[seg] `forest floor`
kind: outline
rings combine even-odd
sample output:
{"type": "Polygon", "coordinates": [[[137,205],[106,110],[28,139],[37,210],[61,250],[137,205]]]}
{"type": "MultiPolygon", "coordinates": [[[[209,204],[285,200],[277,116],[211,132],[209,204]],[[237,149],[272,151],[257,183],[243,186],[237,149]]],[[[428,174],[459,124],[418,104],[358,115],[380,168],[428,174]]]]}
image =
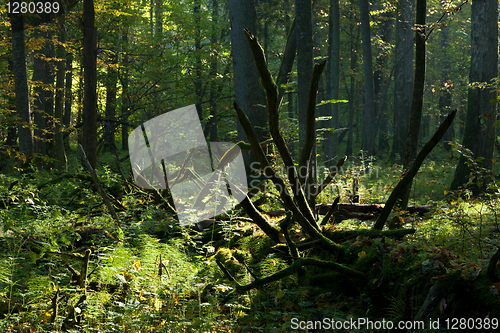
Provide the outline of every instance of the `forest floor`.
{"type": "MultiPolygon", "coordinates": [[[[431,317],[444,330],[457,315],[481,320],[482,325],[499,326],[489,302],[499,302],[500,281],[478,280],[499,244],[499,189],[493,185],[489,193],[479,198],[471,198],[466,191],[452,193],[448,190],[455,164],[441,149],[427,160],[414,180],[410,204],[432,206],[426,216],[392,215],[401,220],[402,228],[415,228],[416,232],[401,239],[357,237],[340,241],[348,250],[346,260],[366,274],[367,282],[362,286],[351,283],[337,274],[313,267],[249,291],[233,293],[236,285],[219,268],[216,261],[222,262],[235,280],[242,284],[274,274],[289,266],[279,244],[275,245],[252,225],[240,219],[242,212],[234,210],[215,228],[203,233],[187,228],[180,228],[172,216],[153,195],[135,190],[125,184],[110,155],[101,160],[96,171],[104,189],[113,199],[119,222],[112,219],[83,167],[72,165],[69,173],[31,172],[0,174],[0,332],[272,332],[310,331],[315,323],[321,322],[323,332],[329,331],[325,323],[344,323],[365,318],[377,326],[382,320],[395,322],[415,319],[434,283],[460,276],[460,283],[450,282],[455,288],[479,288],[475,296],[460,298],[450,290],[445,291],[431,317]],[[485,298],[484,304],[476,307],[473,303],[485,298]],[[471,311],[462,311],[468,301],[471,311]]],[[[383,204],[400,177],[401,166],[374,160],[366,165],[353,159],[345,164],[330,190],[321,194],[318,202],[331,203],[338,193],[345,203],[354,177],[359,177],[361,203],[383,204]]],[[[328,231],[370,229],[374,221],[345,220],[325,227],[328,231]]],[[[270,186],[267,193],[257,195],[254,199],[266,198],[260,208],[269,211],[281,208],[270,186]]],[[[313,247],[303,252],[310,258],[321,254],[313,247]]],[[[342,331],[373,331],[362,327],[349,328],[342,331]]],[[[300,242],[302,235],[298,231],[291,237],[300,242]]],[[[268,217],[273,224],[280,218],[268,217]]],[[[423,331],[435,331],[428,327],[423,331]]]]}

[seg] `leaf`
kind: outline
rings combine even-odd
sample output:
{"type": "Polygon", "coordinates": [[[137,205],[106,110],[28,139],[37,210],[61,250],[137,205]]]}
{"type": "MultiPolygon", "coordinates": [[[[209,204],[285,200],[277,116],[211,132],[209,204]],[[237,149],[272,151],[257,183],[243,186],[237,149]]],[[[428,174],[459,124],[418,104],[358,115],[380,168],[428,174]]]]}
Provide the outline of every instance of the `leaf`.
{"type": "Polygon", "coordinates": [[[136,271],[140,271],[139,270],[141,266],[141,262],[139,260],[135,261],[135,262],[133,266],[136,271]]]}
{"type": "Polygon", "coordinates": [[[37,256],[34,252],[30,251],[29,250],[29,255],[34,264],[36,264],[37,256]]]}
{"type": "Polygon", "coordinates": [[[499,126],[500,125],[500,121],[495,121],[497,122],[493,123],[493,126],[499,126]]]}

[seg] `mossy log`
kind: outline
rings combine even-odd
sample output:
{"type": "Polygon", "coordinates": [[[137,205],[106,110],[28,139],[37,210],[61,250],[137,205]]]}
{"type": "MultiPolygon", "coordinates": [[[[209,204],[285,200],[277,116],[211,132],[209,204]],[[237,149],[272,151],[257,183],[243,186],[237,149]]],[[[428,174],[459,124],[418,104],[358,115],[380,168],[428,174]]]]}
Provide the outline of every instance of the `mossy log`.
{"type": "Polygon", "coordinates": [[[382,237],[386,237],[394,239],[400,239],[406,235],[413,234],[417,231],[414,229],[408,229],[388,230],[384,231],[372,229],[361,229],[359,230],[331,231],[325,231],[325,236],[335,242],[339,243],[345,241],[345,240],[354,238],[359,236],[364,237],[375,238],[382,237]]]}
{"type": "MultiPolygon", "coordinates": [[[[383,206],[378,204],[368,204],[346,203],[338,203],[336,211],[332,215],[338,223],[339,221],[350,219],[356,219],[364,221],[367,220],[376,220],[383,210],[383,206]]],[[[408,210],[407,210],[409,214],[416,214],[423,215],[430,212],[431,206],[408,206],[408,210]]],[[[331,204],[318,204],[316,206],[317,210],[320,215],[326,215],[331,208],[331,204]]]]}
{"type": "MultiPolygon", "coordinates": [[[[365,277],[364,273],[358,271],[337,263],[310,258],[298,258],[295,262],[288,267],[276,273],[264,278],[258,279],[247,285],[240,285],[234,278],[230,277],[228,278],[237,284],[236,289],[239,291],[248,291],[266,284],[278,281],[297,272],[301,268],[305,266],[314,266],[329,269],[335,271],[353,279],[360,281],[365,281],[365,277]]],[[[217,263],[226,276],[228,273],[221,262],[217,263]]]]}

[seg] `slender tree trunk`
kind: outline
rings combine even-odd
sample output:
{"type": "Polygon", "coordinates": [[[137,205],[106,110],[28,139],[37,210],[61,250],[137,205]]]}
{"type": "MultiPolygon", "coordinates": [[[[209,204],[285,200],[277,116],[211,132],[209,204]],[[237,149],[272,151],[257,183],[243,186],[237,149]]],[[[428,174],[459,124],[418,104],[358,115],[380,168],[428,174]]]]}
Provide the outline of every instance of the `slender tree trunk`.
{"type": "Polygon", "coordinates": [[[10,18],[11,22],[12,40],[12,49],[13,69],[15,85],[16,105],[17,114],[19,118],[20,122],[18,126],[19,146],[19,151],[28,158],[33,154],[33,142],[32,138],[28,82],[26,64],[25,37],[24,32],[24,20],[22,14],[13,14],[10,18]]]}
{"type": "MultiPolygon", "coordinates": [[[[424,91],[426,63],[425,45],[426,41],[426,31],[425,27],[426,17],[426,0],[417,0],[416,11],[416,25],[415,70],[411,110],[405,154],[403,169],[408,170],[411,166],[417,154],[419,133],[422,116],[423,97],[424,91]]],[[[406,209],[408,204],[411,188],[411,181],[406,188],[405,193],[401,196],[400,207],[406,209]]]]}
{"type": "MultiPolygon", "coordinates": [[[[32,107],[34,126],[35,124],[34,135],[34,152],[41,156],[47,155],[46,142],[47,137],[45,131],[46,131],[45,96],[45,83],[46,71],[45,67],[50,65],[48,62],[43,59],[49,56],[47,39],[48,35],[40,26],[35,29],[34,37],[37,38],[44,39],[44,46],[34,52],[33,63],[33,69],[32,80],[34,84],[33,91],[33,103],[32,107]]],[[[41,170],[46,168],[46,164],[42,157],[36,159],[36,164],[38,169],[41,170]]],[[[36,24],[41,24],[40,20],[36,20],[36,24]]]]}
{"type": "Polygon", "coordinates": [[[313,49],[312,26],[312,7],[311,0],[296,0],[296,14],[297,36],[297,81],[298,86],[297,90],[298,100],[299,128],[299,155],[300,155],[305,141],[306,125],[306,112],[308,97],[309,84],[312,72],[313,64],[313,49]]]}
{"type": "Polygon", "coordinates": [[[395,60],[395,65],[394,108],[393,120],[394,130],[394,136],[391,157],[402,164],[403,161],[406,141],[408,134],[409,117],[411,112],[411,100],[413,85],[413,59],[414,55],[413,50],[413,39],[414,35],[413,31],[414,13],[414,0],[400,0],[397,4],[396,31],[395,60]]]}
{"type": "MultiPolygon", "coordinates": [[[[73,101],[72,92],[73,68],[72,64],[73,62],[73,53],[66,53],[66,68],[65,91],[65,106],[64,110],[63,123],[65,131],[69,128],[71,124],[72,108],[72,99],[73,101]]],[[[69,143],[69,135],[65,135],[64,144],[68,150],[70,146],[69,143]]]]}
{"type": "MultiPolygon", "coordinates": [[[[387,99],[389,80],[386,74],[387,70],[387,64],[388,52],[384,52],[377,57],[376,65],[377,68],[374,74],[374,87],[378,105],[377,109],[379,110],[377,119],[378,131],[379,134],[378,139],[378,156],[383,156],[387,153],[389,148],[388,137],[388,128],[387,99]]],[[[393,19],[392,12],[389,12],[381,16],[382,21],[379,25],[379,35],[382,42],[389,44],[391,39],[393,24],[393,19]]]]}
{"type": "Polygon", "coordinates": [[[357,55],[359,32],[358,28],[354,29],[355,25],[353,21],[353,16],[352,12],[353,8],[351,8],[349,16],[351,24],[349,28],[350,34],[350,68],[351,72],[350,77],[350,89],[345,89],[348,93],[349,103],[348,130],[348,137],[346,147],[345,155],[348,156],[352,155],[353,151],[354,124],[354,120],[356,107],[355,107],[357,98],[356,89],[356,77],[355,73],[357,65],[358,56],[357,55]]]}
{"type": "Polygon", "coordinates": [[[194,0],[194,10],[195,38],[195,76],[194,80],[195,92],[197,99],[197,106],[198,116],[201,122],[203,119],[203,117],[201,104],[203,96],[202,87],[202,64],[201,41],[202,36],[201,25],[201,5],[200,0],[194,0]]]}
{"type": "Polygon", "coordinates": [[[96,91],[97,83],[97,71],[96,67],[97,51],[94,4],[94,0],[84,0],[83,5],[83,17],[84,21],[83,30],[84,39],[83,43],[84,49],[84,95],[83,124],[83,137],[82,144],[90,164],[95,170],[97,161],[97,95],[96,91]]]}
{"type": "Polygon", "coordinates": [[[210,142],[218,142],[217,121],[217,98],[218,82],[217,78],[218,66],[218,59],[216,47],[217,45],[217,41],[219,16],[218,13],[219,8],[218,4],[218,0],[212,0],[211,16],[212,16],[211,36],[212,50],[213,55],[211,55],[210,70],[210,88],[209,101],[210,115],[209,124],[210,142]]]}
{"type": "MultiPolygon", "coordinates": [[[[473,159],[483,158],[478,163],[477,167],[490,171],[492,167],[496,127],[492,125],[496,121],[498,104],[489,102],[497,99],[497,83],[493,80],[498,77],[498,0],[483,1],[479,0],[473,0],[471,18],[471,67],[469,82],[473,86],[469,88],[467,110],[463,142],[463,147],[470,150],[473,159]]],[[[485,189],[490,178],[481,171],[472,169],[466,164],[467,159],[463,154],[459,160],[451,187],[452,191],[467,183],[471,170],[475,175],[474,184],[472,188],[475,196],[485,189]]]]}
{"type": "Polygon", "coordinates": [[[376,111],[374,86],[373,71],[372,56],[369,9],[369,0],[359,0],[361,28],[364,74],[365,96],[365,103],[364,107],[365,111],[364,125],[363,148],[367,156],[375,154],[376,122],[376,111]]]}
{"type": "Polygon", "coordinates": [[[46,119],[45,124],[46,154],[52,158],[55,158],[54,141],[55,126],[54,117],[54,93],[56,70],[57,63],[53,60],[56,56],[55,51],[55,46],[53,42],[54,32],[53,28],[47,31],[46,50],[44,55],[49,59],[45,61],[45,69],[43,81],[45,88],[44,96],[45,100],[44,105],[44,110],[46,119]]]}
{"type": "Polygon", "coordinates": [[[158,39],[159,38],[163,32],[163,0],[156,0],[155,7],[155,35],[158,39]]]}
{"type": "Polygon", "coordinates": [[[57,47],[57,63],[56,90],[54,122],[55,123],[54,144],[56,169],[60,171],[65,171],[67,166],[66,163],[66,159],[63,136],[64,132],[63,122],[64,94],[66,51],[64,45],[66,41],[65,30],[65,15],[63,14],[58,16],[57,24],[58,26],[58,38],[60,43],[57,47]]]}
{"type": "MultiPolygon", "coordinates": [[[[124,68],[121,80],[122,87],[120,119],[124,122],[126,122],[128,118],[129,106],[128,94],[129,86],[129,76],[127,68],[128,68],[128,57],[127,53],[128,47],[128,30],[122,36],[122,46],[124,50],[123,63],[123,68],[124,68]]],[[[122,122],[121,127],[122,131],[121,132],[122,150],[128,150],[128,126],[122,122]]]]}
{"type": "MultiPolygon", "coordinates": [[[[235,96],[236,101],[249,118],[256,132],[258,138],[261,142],[268,137],[268,116],[266,108],[266,96],[260,83],[260,79],[249,43],[244,33],[244,29],[248,29],[254,36],[256,32],[256,14],[254,0],[229,0],[229,12],[231,27],[231,40],[233,64],[235,96]]],[[[247,170],[247,175],[249,186],[252,187],[258,184],[262,178],[259,174],[260,164],[254,154],[244,154],[245,165],[247,170]]],[[[238,121],[238,139],[248,142],[246,136],[240,123],[238,121]]]]}
{"type": "MultiPolygon", "coordinates": [[[[330,99],[337,100],[339,99],[340,77],[340,11],[339,0],[330,0],[330,23],[329,40],[331,52],[330,51],[331,72],[329,73],[331,77],[331,90],[329,91],[330,99]]],[[[329,150],[327,155],[329,158],[328,168],[336,165],[338,157],[338,133],[332,131],[328,144],[329,150]]],[[[330,104],[330,112],[331,118],[329,127],[333,130],[336,130],[339,126],[339,103],[330,104]]]]}
{"type": "Polygon", "coordinates": [[[110,121],[105,121],[104,126],[104,145],[105,151],[116,151],[115,132],[116,123],[114,122],[116,114],[116,103],[117,85],[116,87],[117,79],[117,73],[114,65],[117,63],[116,55],[111,58],[111,66],[107,70],[108,73],[106,83],[106,97],[105,118],[110,121]]]}
{"type": "MultiPolygon", "coordinates": [[[[452,104],[452,84],[449,80],[450,62],[447,51],[449,46],[448,36],[449,32],[447,27],[441,30],[441,38],[440,45],[442,49],[443,53],[442,61],[445,63],[442,66],[442,75],[441,73],[442,81],[439,103],[440,117],[442,122],[449,112],[452,104]]],[[[449,143],[453,140],[453,127],[451,126],[448,130],[443,137],[443,148],[448,151],[450,151],[451,147],[449,143]]],[[[428,124],[427,123],[424,118],[424,129],[428,124]]]]}

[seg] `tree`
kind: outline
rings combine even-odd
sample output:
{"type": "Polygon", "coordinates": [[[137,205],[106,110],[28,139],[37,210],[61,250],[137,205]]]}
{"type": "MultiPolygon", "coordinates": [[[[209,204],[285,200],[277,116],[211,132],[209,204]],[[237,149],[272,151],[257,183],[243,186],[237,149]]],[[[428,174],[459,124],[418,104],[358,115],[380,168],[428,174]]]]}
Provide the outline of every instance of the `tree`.
{"type": "MultiPolygon", "coordinates": [[[[330,66],[330,72],[327,74],[330,75],[330,80],[331,90],[329,91],[331,100],[339,100],[340,70],[340,11],[339,0],[330,0],[329,38],[329,46],[330,52],[329,56],[330,66]]],[[[332,132],[328,143],[329,149],[327,157],[330,160],[329,165],[333,167],[336,163],[338,152],[338,136],[337,132],[332,132]]],[[[338,125],[339,111],[339,104],[334,102],[335,103],[330,104],[330,112],[331,118],[330,123],[330,127],[332,131],[337,129],[338,125]]]]}
{"type": "Polygon", "coordinates": [[[96,89],[97,85],[97,48],[95,22],[94,0],[84,0],[83,5],[83,17],[84,23],[83,28],[84,42],[83,40],[84,70],[84,101],[82,118],[83,122],[83,133],[82,144],[90,164],[95,169],[97,162],[97,93],[96,89]]]}
{"type": "Polygon", "coordinates": [[[405,144],[407,136],[413,85],[413,29],[414,13],[413,15],[414,0],[399,0],[397,4],[396,29],[396,40],[394,56],[395,60],[395,65],[394,106],[394,111],[393,124],[394,134],[392,150],[392,158],[402,162],[404,156],[405,144]]]}
{"type": "Polygon", "coordinates": [[[12,40],[12,49],[13,69],[15,84],[16,108],[20,122],[18,126],[19,148],[20,152],[29,158],[33,153],[33,145],[31,127],[30,106],[29,97],[28,82],[26,64],[25,38],[24,29],[24,18],[23,14],[11,14],[10,18],[11,22],[12,40]]]}
{"type": "Polygon", "coordinates": [[[105,116],[106,120],[104,123],[104,146],[106,151],[116,151],[115,134],[115,129],[116,125],[115,120],[116,111],[117,77],[117,72],[116,68],[117,60],[117,56],[114,50],[111,50],[112,54],[110,56],[110,62],[107,68],[106,89],[106,99],[105,116]]]}
{"type": "Polygon", "coordinates": [[[54,146],[56,168],[60,171],[66,170],[66,157],[64,148],[63,131],[63,120],[64,98],[65,75],[66,49],[64,45],[66,41],[66,24],[65,15],[64,12],[60,14],[59,13],[57,21],[59,43],[57,47],[57,65],[55,110],[54,117],[55,121],[54,146]]]}
{"type": "MultiPolygon", "coordinates": [[[[411,110],[408,131],[403,169],[408,170],[411,166],[417,155],[418,141],[422,112],[424,92],[426,61],[425,46],[426,48],[426,0],[417,0],[416,13],[415,62],[415,70],[411,110]]],[[[411,181],[406,188],[404,194],[401,196],[400,207],[406,209],[408,204],[411,188],[411,181]]]]}
{"type": "Polygon", "coordinates": [[[311,0],[296,0],[296,21],[297,53],[297,90],[299,122],[299,146],[303,147],[305,141],[306,131],[305,133],[306,123],[306,113],[308,93],[308,88],[313,66],[313,49],[312,26],[312,7],[311,0]]]}
{"type": "MultiPolygon", "coordinates": [[[[473,0],[471,16],[471,52],[467,112],[462,146],[473,154],[469,158],[479,159],[476,167],[491,171],[494,144],[496,136],[494,124],[497,118],[497,103],[491,103],[492,100],[497,100],[497,85],[495,80],[498,76],[498,0],[485,1],[479,0],[473,0]]],[[[471,172],[480,170],[473,170],[468,160],[466,151],[462,148],[460,157],[451,186],[451,190],[456,190],[467,182],[471,172]]],[[[483,179],[476,179],[476,183],[472,188],[475,195],[486,188],[487,178],[483,179]]]]}
{"type": "MultiPolygon", "coordinates": [[[[313,46],[312,23],[312,4],[311,0],[296,0],[297,58],[297,91],[299,127],[299,147],[302,147],[299,151],[300,160],[299,165],[299,173],[308,175],[303,185],[314,186],[316,182],[316,143],[311,151],[303,149],[307,140],[307,123],[312,120],[308,118],[307,111],[308,107],[309,85],[311,79],[313,67],[313,46]],[[310,156],[304,156],[305,153],[310,153],[310,156]]],[[[314,136],[314,143],[316,140],[315,124],[314,124],[312,136],[314,136]]],[[[309,117],[313,117],[312,121],[315,122],[315,113],[309,117]]],[[[313,199],[309,196],[308,200],[313,199]]]]}
{"type": "Polygon", "coordinates": [[[375,152],[376,124],[375,120],[376,116],[375,96],[373,72],[371,39],[370,27],[369,4],[368,0],[359,0],[361,28],[364,76],[365,94],[365,103],[364,107],[365,111],[364,124],[363,149],[368,155],[373,155],[375,152]]]}
{"type": "MultiPolygon", "coordinates": [[[[235,99],[242,109],[245,111],[256,131],[257,136],[261,142],[267,137],[268,119],[265,107],[266,103],[265,95],[261,88],[259,76],[248,41],[244,33],[245,28],[255,35],[256,25],[256,14],[254,0],[229,0],[229,14],[231,26],[231,46],[233,62],[235,99]]],[[[261,179],[253,173],[258,172],[260,167],[256,167],[258,164],[254,155],[245,154],[244,156],[250,188],[254,186],[259,182],[252,182],[252,180],[261,179]]],[[[238,139],[243,140],[248,142],[246,136],[240,123],[238,121],[238,139]]]]}

